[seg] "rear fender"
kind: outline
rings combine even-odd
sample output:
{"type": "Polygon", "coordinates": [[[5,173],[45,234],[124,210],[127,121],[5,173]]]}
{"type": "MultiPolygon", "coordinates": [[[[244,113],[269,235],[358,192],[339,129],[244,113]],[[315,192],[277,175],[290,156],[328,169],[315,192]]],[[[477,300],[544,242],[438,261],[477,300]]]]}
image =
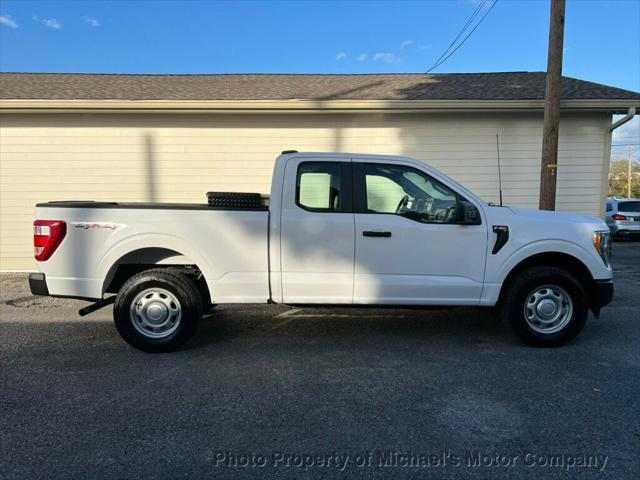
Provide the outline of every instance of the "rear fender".
{"type": "Polygon", "coordinates": [[[103,280],[101,296],[103,294],[115,272],[118,265],[122,263],[149,263],[161,265],[196,265],[203,275],[211,298],[214,298],[211,286],[216,275],[212,265],[187,242],[180,238],[163,234],[149,234],[144,236],[138,235],[125,238],[116,243],[103,255],[98,264],[97,272],[103,280]]]}

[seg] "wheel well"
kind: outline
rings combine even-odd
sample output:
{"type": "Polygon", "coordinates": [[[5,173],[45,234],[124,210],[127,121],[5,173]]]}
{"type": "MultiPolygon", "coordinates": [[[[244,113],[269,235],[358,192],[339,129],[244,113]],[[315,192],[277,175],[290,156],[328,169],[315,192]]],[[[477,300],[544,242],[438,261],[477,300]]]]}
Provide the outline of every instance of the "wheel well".
{"type": "Polygon", "coordinates": [[[182,271],[190,276],[196,283],[201,293],[204,302],[211,303],[210,292],[205,279],[197,265],[193,263],[185,256],[178,252],[169,249],[157,248],[146,248],[133,251],[128,253],[119,259],[110,269],[105,279],[103,286],[103,293],[117,293],[125,282],[134,275],[150,269],[169,268],[182,271]]]}
{"type": "Polygon", "coordinates": [[[503,281],[498,301],[500,302],[507,287],[516,276],[523,271],[531,267],[538,266],[550,266],[562,269],[574,275],[586,290],[588,297],[591,297],[595,284],[592,276],[585,264],[575,257],[561,252],[545,252],[526,258],[514,267],[503,281]]]}

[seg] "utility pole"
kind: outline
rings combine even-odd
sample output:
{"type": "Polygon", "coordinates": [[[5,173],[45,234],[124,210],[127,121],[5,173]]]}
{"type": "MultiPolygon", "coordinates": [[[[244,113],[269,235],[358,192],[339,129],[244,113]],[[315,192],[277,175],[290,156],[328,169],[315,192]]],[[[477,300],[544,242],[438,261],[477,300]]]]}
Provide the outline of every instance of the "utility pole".
{"type": "Polygon", "coordinates": [[[631,198],[632,173],[632,146],[628,144],[628,160],[627,181],[627,198],[631,198]]]}
{"type": "Polygon", "coordinates": [[[540,192],[539,205],[540,210],[555,210],[558,141],[559,129],[561,85],[563,50],[564,22],[565,18],[565,0],[551,0],[551,6],[547,69],[544,113],[543,140],[541,164],[540,192]]]}

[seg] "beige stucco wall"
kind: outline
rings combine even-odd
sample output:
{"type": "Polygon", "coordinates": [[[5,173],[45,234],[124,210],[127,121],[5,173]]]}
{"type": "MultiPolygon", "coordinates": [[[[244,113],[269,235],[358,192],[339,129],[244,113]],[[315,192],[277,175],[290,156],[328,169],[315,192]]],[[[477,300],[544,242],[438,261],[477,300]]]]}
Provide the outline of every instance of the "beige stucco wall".
{"type": "MultiPolygon", "coordinates": [[[[537,208],[538,200],[542,118],[540,113],[377,114],[135,114],[131,113],[71,114],[3,114],[0,123],[0,269],[4,271],[35,269],[32,257],[32,223],[35,203],[50,200],[76,199],[152,201],[204,202],[206,190],[228,190],[269,192],[273,162],[281,150],[343,151],[408,155],[430,163],[464,184],[487,201],[498,201],[495,131],[500,133],[504,200],[508,205],[537,208]]],[[[562,115],[561,125],[557,209],[595,215],[600,212],[606,132],[611,117],[602,113],[574,113],[562,115]]]]}

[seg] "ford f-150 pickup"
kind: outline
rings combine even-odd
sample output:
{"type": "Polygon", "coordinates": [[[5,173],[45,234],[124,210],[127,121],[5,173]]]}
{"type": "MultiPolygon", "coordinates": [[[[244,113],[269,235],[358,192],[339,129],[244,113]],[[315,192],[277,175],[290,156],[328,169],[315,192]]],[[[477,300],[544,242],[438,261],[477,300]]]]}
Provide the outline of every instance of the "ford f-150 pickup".
{"type": "Polygon", "coordinates": [[[603,220],[566,213],[519,209],[487,204],[460,184],[423,163],[407,157],[287,151],[276,159],[270,196],[238,193],[211,193],[208,204],[164,204],[64,201],[37,204],[34,226],[34,244],[39,273],[31,273],[29,280],[33,294],[94,300],[94,304],[80,311],[81,315],[113,302],[113,315],[118,332],[130,345],[146,351],[171,351],[182,345],[194,332],[203,313],[218,303],[261,303],[347,305],[498,306],[505,323],[526,343],[538,346],[559,346],[574,338],[584,326],[589,310],[596,315],[613,297],[609,229],[603,220]]]}

